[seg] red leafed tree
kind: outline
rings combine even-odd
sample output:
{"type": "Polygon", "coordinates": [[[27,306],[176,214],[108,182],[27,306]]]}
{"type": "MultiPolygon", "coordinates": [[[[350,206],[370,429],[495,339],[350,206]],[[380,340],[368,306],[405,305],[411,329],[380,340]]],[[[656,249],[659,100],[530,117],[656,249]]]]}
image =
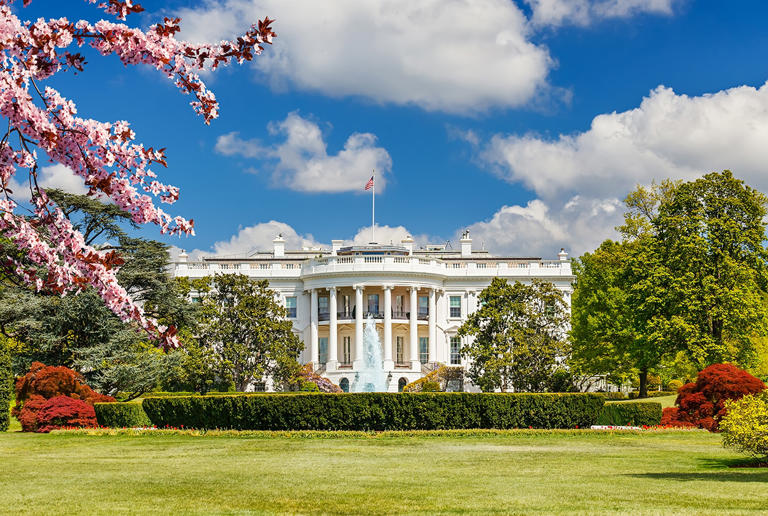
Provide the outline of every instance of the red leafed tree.
{"type": "MultiPolygon", "coordinates": [[[[92,407],[95,402],[115,402],[113,397],[100,394],[85,384],[82,377],[76,372],[66,367],[60,366],[47,366],[38,362],[33,362],[28,373],[16,381],[16,403],[12,411],[13,415],[20,421],[23,431],[38,431],[43,425],[40,419],[43,410],[49,410],[56,414],[62,415],[67,410],[73,409],[81,405],[66,404],[67,409],[59,413],[54,408],[63,402],[47,403],[53,399],[64,397],[80,401],[92,407]]],[[[72,413],[83,414],[82,410],[78,410],[72,413]]],[[[48,421],[48,425],[55,424],[48,421]]]]}
{"type": "Polygon", "coordinates": [[[47,400],[42,405],[37,416],[37,432],[44,433],[63,428],[86,428],[95,427],[98,425],[93,405],[79,399],[72,398],[68,396],[58,396],[47,400]]]}
{"type": "Polygon", "coordinates": [[[679,388],[675,407],[664,409],[661,425],[674,426],[691,426],[703,428],[713,432],[718,431],[719,420],[725,415],[725,401],[731,399],[739,399],[746,395],[760,392],[767,387],[761,380],[731,364],[714,364],[699,372],[696,383],[689,383],[679,388]]]}
{"type": "MultiPolygon", "coordinates": [[[[52,162],[62,163],[83,179],[91,195],[105,196],[131,215],[133,221],[140,224],[153,223],[169,234],[193,234],[193,221],[171,216],[155,205],[153,197],[166,204],[175,203],[179,194],[178,188],[160,183],[151,166],[166,166],[164,150],[138,143],[127,121],[103,122],[78,116],[75,104],[44,83],[57,74],[82,71],[87,63],[81,54],[69,50],[88,45],[104,56],[115,54],[124,65],[147,64],[174,81],[181,93],[193,95],[192,107],[207,124],[218,115],[218,103],[197,73],[204,69],[215,69],[223,63],[248,61],[263,51],[263,44],[272,42],[271,19],[265,18],[236,40],[211,45],[189,43],[175,39],[180,20],[168,18],[144,31],[124,24],[103,20],[93,23],[85,20],[71,21],[64,18],[22,22],[12,9],[13,0],[0,0],[0,114],[7,119],[6,130],[0,141],[0,235],[12,241],[22,253],[22,257],[0,256],[0,265],[5,273],[42,291],[63,294],[90,286],[98,292],[112,311],[126,321],[134,320],[164,347],[177,347],[175,329],[162,327],[146,317],[116,280],[115,271],[122,262],[114,252],[100,251],[86,244],[82,236],[37,183],[40,152],[52,162]],[[27,198],[17,197],[8,187],[13,176],[22,184],[29,182],[27,198]],[[19,215],[19,203],[31,198],[32,217],[19,215]]],[[[129,14],[144,11],[130,0],[109,0],[99,3],[99,7],[123,21],[129,14]]],[[[93,5],[100,0],[85,0],[93,5]]],[[[24,0],[24,8],[32,1],[24,0]]]]}

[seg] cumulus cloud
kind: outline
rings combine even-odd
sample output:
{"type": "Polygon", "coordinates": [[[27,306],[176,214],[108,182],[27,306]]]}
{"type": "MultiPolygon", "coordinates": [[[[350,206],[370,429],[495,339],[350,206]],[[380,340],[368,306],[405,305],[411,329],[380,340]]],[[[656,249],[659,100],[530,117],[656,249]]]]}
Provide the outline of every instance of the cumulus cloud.
{"type": "Polygon", "coordinates": [[[180,10],[177,14],[182,17],[182,37],[195,41],[214,41],[240,34],[254,21],[267,15],[277,19],[275,44],[253,62],[259,78],[277,88],[292,87],[336,97],[359,96],[381,103],[418,106],[426,110],[465,114],[494,107],[518,107],[549,90],[547,76],[554,63],[545,46],[531,42],[532,30],[526,17],[516,4],[509,0],[389,0],[385,2],[350,0],[337,0],[330,4],[313,0],[282,1],[278,0],[207,0],[198,6],[180,10]]]}
{"type": "MultiPolygon", "coordinates": [[[[376,224],[375,229],[375,241],[381,244],[386,244],[401,245],[402,240],[409,236],[414,239],[414,246],[420,246],[435,241],[435,238],[431,238],[427,235],[423,234],[414,235],[405,227],[401,225],[397,226],[380,225],[376,224]]],[[[350,239],[346,241],[348,244],[357,245],[368,245],[371,241],[372,235],[371,226],[367,226],[359,229],[355,235],[350,239]]]]}
{"type": "MultiPolygon", "coordinates": [[[[304,247],[314,247],[322,244],[317,243],[311,234],[300,234],[291,226],[287,223],[271,220],[272,221],[257,224],[239,229],[237,233],[227,240],[215,242],[209,251],[198,249],[187,252],[193,260],[205,256],[225,256],[243,257],[257,251],[270,251],[273,247],[273,240],[280,234],[286,242],[286,249],[300,249],[304,247]]],[[[171,250],[171,257],[177,256],[180,251],[177,247],[171,250]]]]}
{"type": "Polygon", "coordinates": [[[521,183],[533,191],[538,199],[526,206],[503,207],[491,220],[479,223],[476,231],[489,233],[488,238],[503,246],[515,241],[535,243],[542,235],[579,253],[591,249],[604,238],[616,237],[613,227],[621,223],[621,200],[637,185],[667,178],[690,180],[710,171],[729,169],[752,186],[764,191],[768,190],[768,178],[764,171],[768,155],[768,83],[758,88],[743,86],[695,97],[677,94],[671,89],[659,85],[635,109],[596,116],[587,131],[547,139],[534,135],[495,135],[480,151],[481,157],[504,179],[512,183],[521,183]]]}
{"type": "Polygon", "coordinates": [[[244,157],[268,160],[274,183],[298,191],[311,192],[330,192],[361,191],[373,171],[376,170],[376,188],[382,192],[386,187],[387,178],[392,166],[392,160],[384,148],[376,146],[376,136],[370,133],[354,133],[349,136],[341,150],[335,154],[329,154],[321,130],[317,124],[293,112],[280,122],[269,124],[269,132],[274,136],[283,138],[283,142],[270,146],[265,146],[257,140],[244,140],[236,133],[229,133],[218,137],[215,149],[225,155],[239,155],[244,157]]]}
{"type": "Polygon", "coordinates": [[[531,8],[532,14],[531,23],[536,26],[549,26],[556,27],[566,25],[576,25],[585,26],[597,21],[614,18],[626,18],[645,13],[661,15],[672,15],[676,4],[680,4],[680,0],[525,0],[531,8]]]}

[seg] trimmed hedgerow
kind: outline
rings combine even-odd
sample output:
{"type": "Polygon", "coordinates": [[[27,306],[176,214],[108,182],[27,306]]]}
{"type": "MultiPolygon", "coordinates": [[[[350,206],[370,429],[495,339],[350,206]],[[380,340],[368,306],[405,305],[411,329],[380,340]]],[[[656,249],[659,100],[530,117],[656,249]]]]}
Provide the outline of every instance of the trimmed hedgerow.
{"type": "Polygon", "coordinates": [[[662,408],[660,403],[656,402],[609,402],[604,405],[598,419],[596,424],[601,425],[630,426],[656,426],[660,424],[662,413],[662,408]]]}
{"type": "Polygon", "coordinates": [[[508,429],[515,428],[564,428],[587,427],[595,423],[603,404],[603,396],[586,393],[561,394],[461,393],[296,393],[292,394],[266,394],[258,396],[216,396],[177,398],[144,398],[143,407],[150,420],[159,428],[169,427],[211,429],[262,430],[360,430],[364,431],[490,428],[508,429]]]}
{"type": "MultiPolygon", "coordinates": [[[[677,395],[677,391],[648,391],[648,398],[661,397],[669,396],[673,395],[677,395]]],[[[628,394],[629,399],[638,399],[639,392],[633,391],[628,394]]]]}
{"type": "Polygon", "coordinates": [[[124,428],[147,427],[153,425],[143,410],[141,403],[133,402],[126,403],[96,403],[94,406],[96,416],[99,426],[117,428],[124,428]]]}
{"type": "Polygon", "coordinates": [[[597,393],[604,397],[605,401],[616,400],[624,400],[628,399],[627,394],[623,392],[601,392],[597,393]]]}

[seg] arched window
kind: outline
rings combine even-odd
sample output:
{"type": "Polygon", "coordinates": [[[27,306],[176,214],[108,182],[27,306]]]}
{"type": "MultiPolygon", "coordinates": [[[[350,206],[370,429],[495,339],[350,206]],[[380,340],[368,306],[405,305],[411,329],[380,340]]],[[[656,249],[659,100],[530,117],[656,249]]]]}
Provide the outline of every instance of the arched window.
{"type": "Polygon", "coordinates": [[[339,384],[339,386],[342,390],[344,392],[349,392],[349,380],[346,378],[342,378],[339,384]]]}
{"type": "Polygon", "coordinates": [[[398,381],[398,392],[402,392],[404,388],[408,383],[408,381],[405,377],[401,377],[398,381]]]}

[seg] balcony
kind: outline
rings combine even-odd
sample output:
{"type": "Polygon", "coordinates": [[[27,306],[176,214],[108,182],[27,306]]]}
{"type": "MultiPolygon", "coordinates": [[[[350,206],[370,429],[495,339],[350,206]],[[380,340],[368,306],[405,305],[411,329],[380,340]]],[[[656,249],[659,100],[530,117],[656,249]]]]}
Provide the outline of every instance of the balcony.
{"type": "MultiPolygon", "coordinates": [[[[354,309],[348,312],[344,311],[337,312],[337,321],[350,321],[356,318],[354,309]]],[[[392,320],[410,320],[410,311],[398,311],[392,310],[392,320]]],[[[366,320],[369,316],[376,320],[384,319],[384,311],[365,311],[363,317],[366,320]]],[[[318,321],[322,322],[330,320],[330,312],[318,312],[318,321]]],[[[429,318],[428,312],[419,312],[417,315],[417,320],[423,321],[427,321],[429,318]]]]}

